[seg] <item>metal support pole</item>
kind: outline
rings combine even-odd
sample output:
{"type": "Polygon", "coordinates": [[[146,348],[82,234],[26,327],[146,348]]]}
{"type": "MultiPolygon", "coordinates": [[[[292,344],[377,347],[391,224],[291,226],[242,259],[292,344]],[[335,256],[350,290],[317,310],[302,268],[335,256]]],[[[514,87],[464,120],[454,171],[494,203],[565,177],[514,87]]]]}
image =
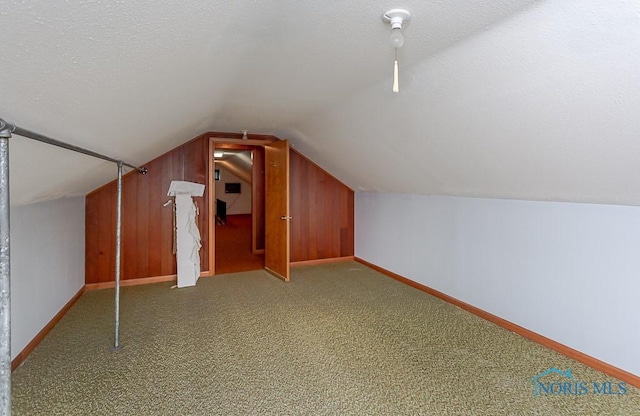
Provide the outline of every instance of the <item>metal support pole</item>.
{"type": "MultiPolygon", "coordinates": [[[[81,147],[62,142],[37,133],[35,133],[17,126],[15,126],[13,133],[21,136],[44,143],[52,145],[83,154],[109,161],[115,163],[121,162],[118,160],[81,147]]],[[[122,162],[123,164],[137,170],[141,173],[146,174],[146,170],[144,167],[140,168],[130,164],[122,162]]]]}
{"type": "Polygon", "coordinates": [[[115,310],[114,333],[114,345],[111,349],[111,351],[117,351],[122,348],[119,343],[119,331],[120,299],[120,285],[121,263],[121,240],[122,206],[122,178],[123,162],[119,160],[118,165],[117,194],[116,211],[116,237],[115,260],[115,310]]]}
{"type": "Polygon", "coordinates": [[[11,313],[10,302],[10,214],[9,174],[9,140],[12,131],[0,120],[0,415],[9,416],[11,412],[11,326],[10,317],[11,313]]]}
{"type": "Polygon", "coordinates": [[[8,129],[11,132],[23,137],[51,145],[59,147],[76,152],[118,164],[119,163],[132,168],[143,174],[147,174],[147,169],[144,167],[138,167],[133,165],[111,157],[74,145],[63,142],[49,137],[17,126],[0,118],[0,130],[4,127],[8,129]]]}
{"type": "Polygon", "coordinates": [[[121,263],[121,234],[122,212],[122,184],[123,166],[131,167],[144,175],[148,170],[144,167],[138,167],[84,148],[66,143],[19,127],[0,118],[0,252],[0,310],[0,407],[0,416],[9,415],[11,403],[10,384],[11,367],[10,344],[10,305],[9,266],[9,176],[8,140],[13,133],[34,140],[115,163],[118,167],[116,244],[115,267],[115,312],[114,345],[111,350],[116,351],[122,348],[119,343],[120,285],[121,263]]]}

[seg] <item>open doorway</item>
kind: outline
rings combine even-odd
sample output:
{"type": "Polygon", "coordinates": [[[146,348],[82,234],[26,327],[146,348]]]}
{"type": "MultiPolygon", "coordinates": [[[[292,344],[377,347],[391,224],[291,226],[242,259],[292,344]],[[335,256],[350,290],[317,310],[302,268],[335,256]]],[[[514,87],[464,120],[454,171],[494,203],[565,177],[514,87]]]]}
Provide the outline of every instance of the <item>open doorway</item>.
{"type": "Polygon", "coordinates": [[[215,274],[229,273],[261,269],[265,267],[264,258],[264,149],[259,146],[224,144],[216,144],[214,148],[213,179],[215,186],[215,242],[215,274]]]}

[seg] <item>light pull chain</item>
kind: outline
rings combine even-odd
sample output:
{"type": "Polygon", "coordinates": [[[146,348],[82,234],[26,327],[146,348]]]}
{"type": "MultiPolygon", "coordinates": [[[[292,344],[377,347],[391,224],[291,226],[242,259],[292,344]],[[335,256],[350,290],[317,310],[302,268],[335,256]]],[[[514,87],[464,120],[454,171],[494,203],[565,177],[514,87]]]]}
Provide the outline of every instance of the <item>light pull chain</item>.
{"type": "Polygon", "coordinates": [[[398,93],[399,91],[398,78],[398,69],[397,52],[397,48],[395,48],[394,70],[393,83],[392,90],[394,93],[398,93]]]}

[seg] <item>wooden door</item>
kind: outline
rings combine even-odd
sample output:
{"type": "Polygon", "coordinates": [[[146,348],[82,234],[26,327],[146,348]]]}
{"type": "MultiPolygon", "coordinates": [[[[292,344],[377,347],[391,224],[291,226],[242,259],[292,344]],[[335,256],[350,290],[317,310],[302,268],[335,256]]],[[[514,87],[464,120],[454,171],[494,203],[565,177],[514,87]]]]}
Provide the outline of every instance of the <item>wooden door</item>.
{"type": "Polygon", "coordinates": [[[266,191],[265,214],[265,268],[272,273],[286,281],[290,280],[290,227],[289,194],[289,144],[287,140],[275,142],[265,146],[265,182],[266,191]]]}

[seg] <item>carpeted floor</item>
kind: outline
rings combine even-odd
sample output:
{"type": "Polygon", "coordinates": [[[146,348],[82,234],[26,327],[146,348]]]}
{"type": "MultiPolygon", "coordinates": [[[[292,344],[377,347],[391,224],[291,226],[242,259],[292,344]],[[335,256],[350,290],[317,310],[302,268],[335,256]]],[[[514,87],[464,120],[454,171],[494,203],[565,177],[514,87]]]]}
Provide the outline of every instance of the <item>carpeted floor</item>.
{"type": "Polygon", "coordinates": [[[13,415],[428,415],[640,415],[640,391],[627,385],[627,394],[540,395],[534,398],[533,377],[548,368],[569,369],[580,382],[601,384],[610,380],[616,387],[618,381],[428,295],[382,275],[355,262],[294,268],[291,283],[285,283],[260,270],[201,279],[194,288],[170,289],[171,283],[128,287],[122,289],[121,351],[112,354],[113,290],[86,292],[13,376],[13,415]]]}
{"type": "Polygon", "coordinates": [[[264,254],[252,254],[252,241],[251,214],[245,215],[229,215],[225,225],[216,225],[216,245],[215,262],[216,274],[233,273],[242,271],[259,270],[264,268],[264,254]]]}

